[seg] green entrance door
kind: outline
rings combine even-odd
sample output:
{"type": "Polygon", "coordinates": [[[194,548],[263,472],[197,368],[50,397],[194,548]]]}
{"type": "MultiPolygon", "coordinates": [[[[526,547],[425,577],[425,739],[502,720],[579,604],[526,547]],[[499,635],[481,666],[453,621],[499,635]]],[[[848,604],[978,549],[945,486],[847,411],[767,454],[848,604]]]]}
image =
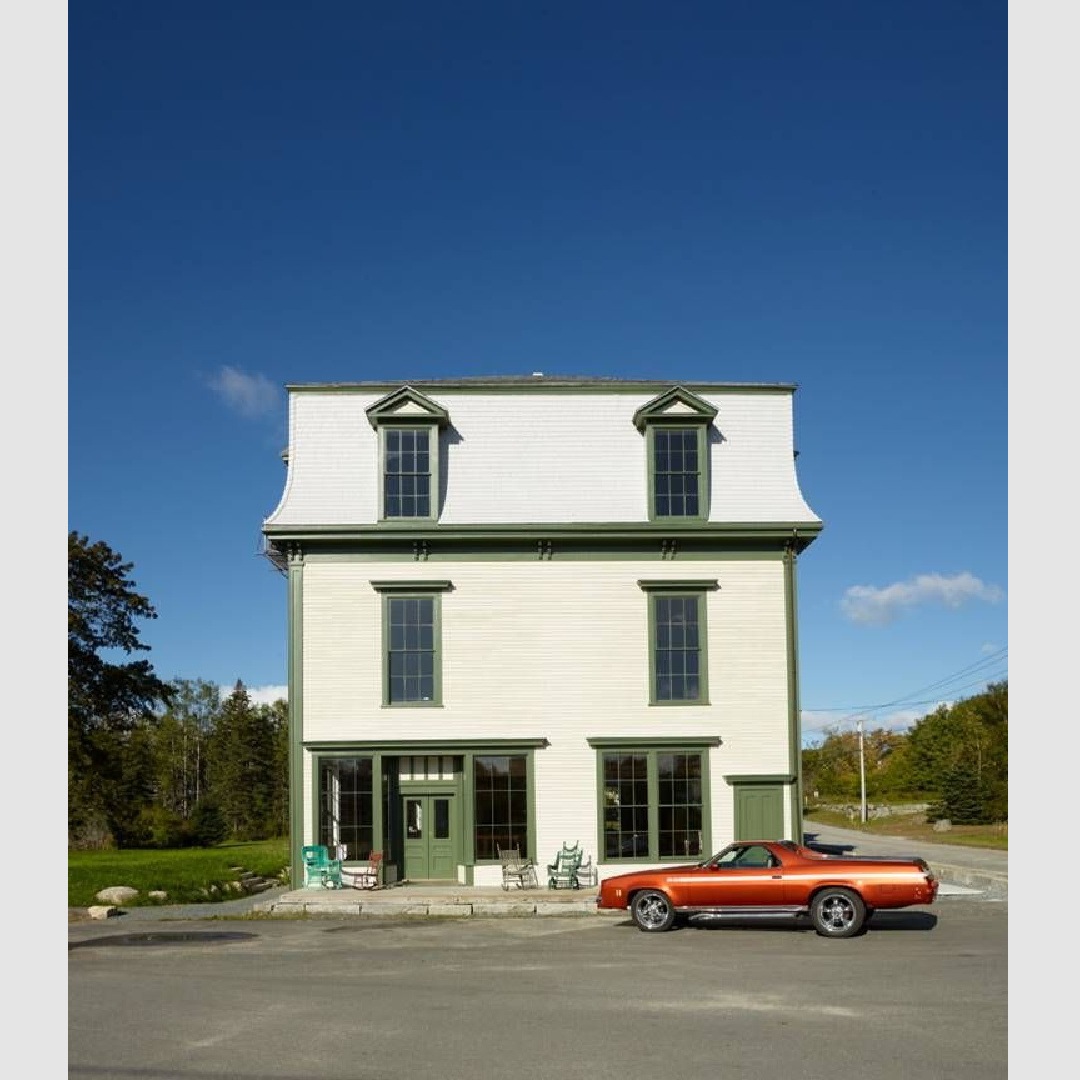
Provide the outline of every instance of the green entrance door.
{"type": "Polygon", "coordinates": [[[404,797],[405,847],[405,877],[410,880],[457,880],[456,840],[454,795],[409,795],[404,797]]]}
{"type": "Polygon", "coordinates": [[[770,784],[748,784],[735,786],[735,840],[779,840],[785,837],[783,786],[770,784]]]}

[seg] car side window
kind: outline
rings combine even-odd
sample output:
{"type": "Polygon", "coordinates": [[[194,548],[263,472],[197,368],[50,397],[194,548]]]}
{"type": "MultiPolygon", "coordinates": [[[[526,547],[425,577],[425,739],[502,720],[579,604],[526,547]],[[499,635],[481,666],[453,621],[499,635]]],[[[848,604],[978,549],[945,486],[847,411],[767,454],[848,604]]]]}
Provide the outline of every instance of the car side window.
{"type": "Polygon", "coordinates": [[[768,849],[761,845],[740,845],[723,852],[716,862],[718,866],[724,868],[772,868],[780,865],[778,860],[768,849]]]}
{"type": "Polygon", "coordinates": [[[737,867],[754,868],[770,868],[778,865],[778,861],[766,847],[759,845],[750,845],[744,848],[735,863],[737,867]]]}

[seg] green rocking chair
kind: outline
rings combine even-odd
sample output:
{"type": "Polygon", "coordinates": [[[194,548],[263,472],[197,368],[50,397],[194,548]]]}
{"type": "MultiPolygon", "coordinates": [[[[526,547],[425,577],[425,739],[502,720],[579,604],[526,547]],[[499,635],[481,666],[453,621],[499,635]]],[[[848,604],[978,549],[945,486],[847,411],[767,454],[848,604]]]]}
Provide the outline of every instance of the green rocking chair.
{"type": "Polygon", "coordinates": [[[324,887],[330,889],[343,888],[341,860],[331,860],[326,845],[308,845],[303,847],[302,852],[305,870],[305,887],[324,887]]]}
{"type": "Polygon", "coordinates": [[[558,889],[563,888],[576,889],[580,887],[578,882],[577,871],[582,859],[582,852],[578,841],[573,847],[563,844],[553,863],[547,866],[548,874],[548,889],[558,889]]]}

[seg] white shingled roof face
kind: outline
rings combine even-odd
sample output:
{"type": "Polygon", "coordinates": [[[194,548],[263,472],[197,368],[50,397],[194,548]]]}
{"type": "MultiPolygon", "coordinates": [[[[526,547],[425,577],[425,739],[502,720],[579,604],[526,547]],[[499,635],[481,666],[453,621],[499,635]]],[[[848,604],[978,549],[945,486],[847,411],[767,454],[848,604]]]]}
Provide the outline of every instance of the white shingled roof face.
{"type": "MultiPolygon", "coordinates": [[[[632,422],[637,410],[674,384],[576,377],[589,391],[545,393],[543,384],[495,393],[474,389],[481,380],[426,380],[407,384],[426,393],[449,413],[449,425],[439,436],[441,508],[437,525],[564,523],[641,523],[648,520],[648,475],[645,437],[632,422]]],[[[348,393],[308,386],[290,394],[290,433],[286,487],[280,504],[266,522],[275,526],[370,525],[378,522],[381,475],[378,437],[364,411],[387,394],[387,384],[352,384],[348,393]]],[[[700,383],[683,384],[719,411],[708,429],[709,521],[735,523],[818,523],[818,519],[801,495],[796,477],[792,424],[792,395],[778,384],[710,390],[700,383]]],[[[523,382],[522,376],[488,377],[489,383],[523,382]]],[[[544,377],[548,387],[575,377],[544,377]]]]}

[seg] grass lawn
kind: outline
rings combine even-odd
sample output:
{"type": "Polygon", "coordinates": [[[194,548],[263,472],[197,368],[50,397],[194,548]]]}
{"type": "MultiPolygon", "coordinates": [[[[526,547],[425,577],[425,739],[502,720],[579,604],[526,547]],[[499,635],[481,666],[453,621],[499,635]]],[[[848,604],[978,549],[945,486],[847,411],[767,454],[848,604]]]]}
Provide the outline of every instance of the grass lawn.
{"type": "Polygon", "coordinates": [[[239,872],[229,871],[229,866],[241,866],[261,876],[276,876],[288,863],[288,841],[284,837],[272,840],[228,843],[211,848],[99,851],[69,851],[69,906],[89,906],[96,903],[95,894],[103,888],[120,885],[128,885],[141,891],[133,905],[156,903],[146,898],[147,891],[161,889],[168,893],[167,903],[191,903],[233,899],[244,894],[226,891],[226,883],[239,879],[239,872]],[[200,894],[200,889],[207,889],[216,884],[220,893],[209,898],[200,894]]]}
{"type": "Polygon", "coordinates": [[[935,832],[931,824],[921,820],[925,815],[897,815],[873,819],[863,824],[856,819],[853,823],[847,815],[834,811],[819,810],[808,814],[805,819],[808,824],[816,823],[867,832],[874,835],[895,836],[935,843],[1008,850],[1007,824],[983,825],[954,825],[949,832],[935,832]]]}

